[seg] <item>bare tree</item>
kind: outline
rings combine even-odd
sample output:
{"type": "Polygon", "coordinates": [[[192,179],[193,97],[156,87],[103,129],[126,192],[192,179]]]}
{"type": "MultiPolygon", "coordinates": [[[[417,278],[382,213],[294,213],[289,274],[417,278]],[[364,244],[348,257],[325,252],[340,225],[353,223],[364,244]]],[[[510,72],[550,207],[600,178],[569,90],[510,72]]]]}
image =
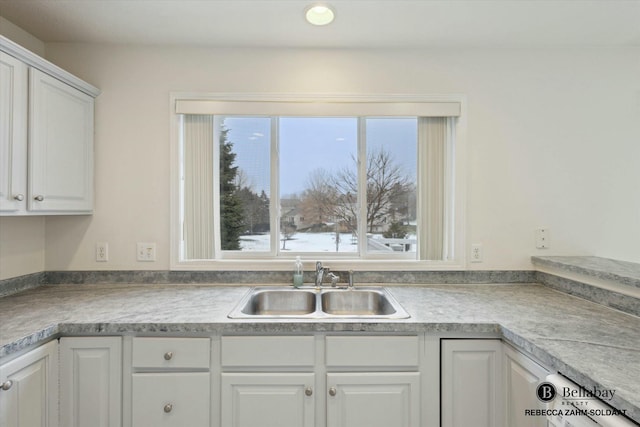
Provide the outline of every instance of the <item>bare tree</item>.
{"type": "Polygon", "coordinates": [[[337,192],[331,182],[331,177],[325,169],[316,169],[309,173],[306,188],[302,195],[301,206],[301,210],[306,220],[305,222],[313,224],[322,224],[330,220],[334,215],[337,196],[337,192]]]}
{"type": "MultiPolygon", "coordinates": [[[[376,227],[384,223],[388,219],[394,219],[401,209],[407,209],[406,201],[413,188],[413,184],[408,176],[396,162],[390,152],[382,148],[369,153],[367,157],[366,178],[366,199],[367,215],[366,222],[368,231],[373,232],[376,227]]],[[[357,204],[353,195],[357,193],[357,175],[353,168],[344,168],[335,175],[332,183],[342,196],[340,206],[337,212],[345,222],[351,223],[357,216],[357,204]]]]}

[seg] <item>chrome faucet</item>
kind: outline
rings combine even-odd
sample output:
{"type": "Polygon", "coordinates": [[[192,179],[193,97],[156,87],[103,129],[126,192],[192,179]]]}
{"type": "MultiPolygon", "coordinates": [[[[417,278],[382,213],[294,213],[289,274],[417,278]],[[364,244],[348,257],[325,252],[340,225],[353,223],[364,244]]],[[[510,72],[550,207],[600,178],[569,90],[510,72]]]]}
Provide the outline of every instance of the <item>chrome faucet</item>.
{"type": "Polygon", "coordinates": [[[315,284],[316,288],[320,288],[323,284],[324,277],[326,276],[331,279],[331,286],[333,287],[337,286],[337,282],[340,277],[330,271],[329,267],[323,267],[321,261],[317,261],[315,271],[315,284]]]}
{"type": "Polygon", "coordinates": [[[317,288],[321,287],[323,282],[324,276],[329,270],[327,267],[323,267],[321,261],[317,261],[316,263],[315,274],[315,284],[316,288],[317,288]]]}

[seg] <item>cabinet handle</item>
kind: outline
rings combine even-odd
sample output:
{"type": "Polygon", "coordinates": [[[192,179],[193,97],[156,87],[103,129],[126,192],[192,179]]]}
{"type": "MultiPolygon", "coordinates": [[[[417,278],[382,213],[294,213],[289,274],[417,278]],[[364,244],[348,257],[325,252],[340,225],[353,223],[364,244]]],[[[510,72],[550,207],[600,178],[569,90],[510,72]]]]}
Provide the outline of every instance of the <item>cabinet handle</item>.
{"type": "Polygon", "coordinates": [[[172,404],[169,403],[164,405],[164,409],[163,407],[165,413],[169,413],[171,412],[173,408],[172,404]]]}
{"type": "Polygon", "coordinates": [[[329,387],[329,395],[333,397],[334,396],[336,396],[337,392],[336,388],[335,387],[331,387],[330,389],[329,387]]]}
{"type": "Polygon", "coordinates": [[[38,195],[34,197],[34,201],[35,200],[40,202],[44,200],[44,196],[42,195],[38,195]]]}
{"type": "Polygon", "coordinates": [[[5,391],[9,390],[12,386],[13,384],[12,380],[8,380],[6,381],[0,385],[0,389],[5,391]]]}
{"type": "Polygon", "coordinates": [[[173,352],[169,351],[164,354],[164,359],[168,361],[172,359],[173,355],[173,352]]]}
{"type": "Polygon", "coordinates": [[[305,395],[308,396],[312,396],[313,392],[312,388],[311,387],[307,387],[305,390],[305,395]]]}
{"type": "Polygon", "coordinates": [[[14,199],[18,201],[23,201],[24,199],[24,195],[22,194],[18,194],[14,196],[14,199]]]}

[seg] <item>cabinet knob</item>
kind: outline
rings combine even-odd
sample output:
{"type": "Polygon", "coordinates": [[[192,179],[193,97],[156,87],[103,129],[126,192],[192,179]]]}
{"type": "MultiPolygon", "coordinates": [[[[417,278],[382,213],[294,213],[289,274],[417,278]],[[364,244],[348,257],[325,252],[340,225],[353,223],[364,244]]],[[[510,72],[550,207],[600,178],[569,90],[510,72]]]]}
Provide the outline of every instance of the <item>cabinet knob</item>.
{"type": "Polygon", "coordinates": [[[22,194],[18,194],[14,196],[14,199],[18,201],[23,201],[24,199],[24,195],[22,194]]]}
{"type": "Polygon", "coordinates": [[[173,356],[173,352],[169,351],[164,354],[164,359],[168,361],[169,360],[171,360],[173,356]]]}
{"type": "Polygon", "coordinates": [[[34,197],[34,200],[39,201],[40,201],[40,202],[44,200],[44,196],[42,195],[38,195],[34,197]]]}
{"type": "Polygon", "coordinates": [[[12,387],[13,383],[13,381],[12,380],[8,380],[6,381],[0,385],[0,389],[5,391],[10,389],[12,387]]]}
{"type": "Polygon", "coordinates": [[[171,412],[173,408],[172,404],[169,403],[164,405],[164,409],[163,407],[165,413],[169,413],[171,412]]]}
{"type": "Polygon", "coordinates": [[[329,387],[329,395],[333,397],[334,396],[336,396],[337,392],[336,388],[335,387],[331,387],[330,389],[329,387]]]}
{"type": "Polygon", "coordinates": [[[311,387],[307,387],[305,390],[305,395],[308,396],[312,396],[313,392],[312,388],[311,387]]]}

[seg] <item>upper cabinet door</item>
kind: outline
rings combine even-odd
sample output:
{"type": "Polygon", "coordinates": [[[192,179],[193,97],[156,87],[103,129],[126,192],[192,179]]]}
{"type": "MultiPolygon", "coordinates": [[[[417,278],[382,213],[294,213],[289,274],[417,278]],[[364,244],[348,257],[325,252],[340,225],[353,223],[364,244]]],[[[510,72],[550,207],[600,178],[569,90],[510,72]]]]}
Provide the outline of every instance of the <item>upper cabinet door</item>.
{"type": "Polygon", "coordinates": [[[25,211],[27,194],[27,110],[28,68],[23,62],[3,52],[0,52],[0,212],[10,214],[25,211]]]}
{"type": "Polygon", "coordinates": [[[45,214],[51,212],[91,213],[93,208],[93,122],[94,98],[38,70],[30,68],[29,98],[29,189],[28,206],[29,210],[45,214]]]}

